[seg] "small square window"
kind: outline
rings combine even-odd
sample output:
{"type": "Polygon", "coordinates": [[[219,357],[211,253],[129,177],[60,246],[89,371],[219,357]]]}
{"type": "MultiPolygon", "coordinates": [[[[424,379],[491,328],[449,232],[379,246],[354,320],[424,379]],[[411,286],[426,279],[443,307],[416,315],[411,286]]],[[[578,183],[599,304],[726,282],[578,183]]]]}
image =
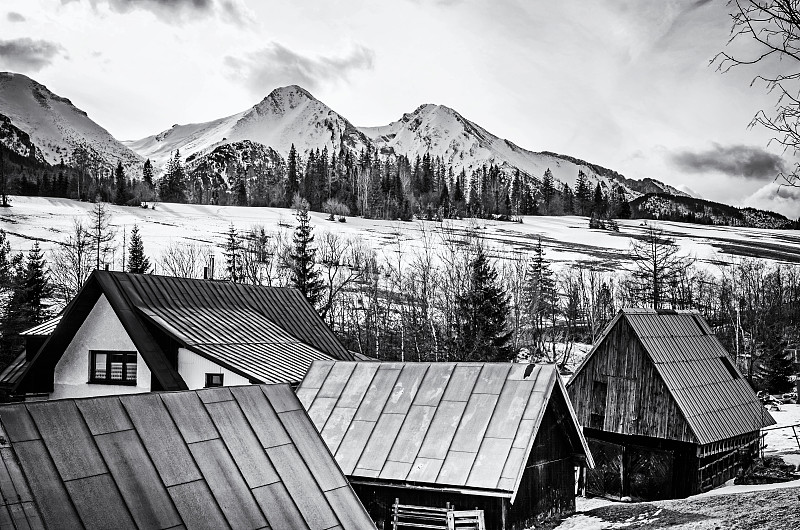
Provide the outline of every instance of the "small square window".
{"type": "Polygon", "coordinates": [[[206,373],[206,377],[205,388],[219,387],[223,386],[223,374],[219,373],[206,373]]]}
{"type": "Polygon", "coordinates": [[[90,351],[90,383],[128,385],[135,385],[137,372],[137,352],[113,351],[90,351]]]}

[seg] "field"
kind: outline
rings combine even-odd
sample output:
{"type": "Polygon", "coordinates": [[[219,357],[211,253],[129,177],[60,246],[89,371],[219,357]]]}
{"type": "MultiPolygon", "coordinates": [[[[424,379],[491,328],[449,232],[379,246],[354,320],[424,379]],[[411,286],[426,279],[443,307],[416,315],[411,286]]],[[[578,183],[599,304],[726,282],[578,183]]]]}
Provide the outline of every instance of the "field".
{"type": "MultiPolygon", "coordinates": [[[[478,220],[455,220],[442,223],[427,221],[402,222],[373,220],[351,217],[344,223],[328,221],[324,213],[311,213],[315,233],[329,231],[361,240],[380,253],[394,253],[399,248],[405,257],[427,238],[438,245],[442,236],[449,240],[474,227],[490,247],[495,257],[513,257],[515,253],[530,251],[540,237],[548,259],[557,266],[584,263],[606,270],[615,270],[630,263],[629,251],[631,238],[641,237],[645,227],[640,220],[622,220],[619,232],[588,229],[588,218],[573,216],[556,217],[528,216],[519,223],[478,220]]],[[[290,209],[193,205],[158,203],[154,209],[108,205],[120,244],[123,233],[137,224],[142,233],[147,253],[156,260],[164,248],[174,242],[193,242],[216,249],[218,255],[230,225],[241,231],[260,224],[269,232],[291,232],[295,220],[290,209]]],[[[683,253],[694,258],[713,273],[722,265],[738,258],[753,257],[782,262],[800,263],[800,231],[774,230],[696,225],[671,222],[655,223],[679,244],[683,253]]],[[[93,204],[64,199],[14,196],[11,208],[0,210],[0,228],[6,230],[14,251],[27,251],[36,239],[44,249],[51,249],[66,238],[75,218],[87,220],[93,204]]]]}

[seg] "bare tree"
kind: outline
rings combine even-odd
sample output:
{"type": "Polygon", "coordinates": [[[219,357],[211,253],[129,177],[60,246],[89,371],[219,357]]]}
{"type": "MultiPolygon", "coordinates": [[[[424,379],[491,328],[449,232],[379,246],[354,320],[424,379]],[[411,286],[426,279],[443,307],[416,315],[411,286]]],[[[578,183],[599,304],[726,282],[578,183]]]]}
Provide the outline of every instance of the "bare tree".
{"type": "Polygon", "coordinates": [[[632,239],[630,247],[634,266],[631,277],[632,290],[640,301],[657,309],[661,309],[666,299],[665,292],[670,283],[676,279],[683,269],[690,265],[693,260],[686,256],[680,254],[680,247],[676,245],[674,240],[664,235],[663,230],[648,224],[642,239],[632,239]]]}
{"type": "Polygon", "coordinates": [[[92,269],[92,237],[79,219],[74,219],[71,233],[67,237],[66,241],[52,251],[51,256],[50,276],[55,295],[64,306],[75,296],[91,273],[92,269]]]}
{"type": "Polygon", "coordinates": [[[111,219],[111,215],[105,203],[101,202],[98,197],[90,213],[90,219],[88,227],[92,245],[92,249],[95,256],[95,268],[99,269],[108,262],[108,255],[113,253],[116,248],[114,241],[116,236],[116,232],[112,227],[110,223],[111,219]]]}
{"type": "MultiPolygon", "coordinates": [[[[758,74],[750,84],[765,83],[767,91],[777,95],[777,102],[773,111],[769,113],[763,109],[755,115],[750,125],[763,126],[776,136],[772,139],[794,155],[800,151],[800,2],[796,0],[730,0],[732,25],[728,42],[728,48],[743,41],[751,53],[722,51],[712,61],[720,72],[727,72],[735,67],[760,64],[769,67],[766,63],[775,59],[780,60],[782,66],[789,62],[788,73],[758,74]]],[[[790,172],[777,175],[787,185],[800,186],[800,165],[796,164],[790,172]]]]}
{"type": "Polygon", "coordinates": [[[203,268],[207,260],[208,251],[201,246],[195,243],[178,243],[172,242],[162,253],[159,263],[164,274],[171,276],[187,278],[201,278],[203,274],[203,268]]]}
{"type": "Polygon", "coordinates": [[[323,277],[326,287],[320,310],[321,317],[332,322],[333,312],[335,305],[346,290],[364,277],[363,263],[365,259],[366,250],[363,245],[351,239],[345,239],[335,233],[323,232],[318,239],[317,257],[323,268],[323,277]]]}

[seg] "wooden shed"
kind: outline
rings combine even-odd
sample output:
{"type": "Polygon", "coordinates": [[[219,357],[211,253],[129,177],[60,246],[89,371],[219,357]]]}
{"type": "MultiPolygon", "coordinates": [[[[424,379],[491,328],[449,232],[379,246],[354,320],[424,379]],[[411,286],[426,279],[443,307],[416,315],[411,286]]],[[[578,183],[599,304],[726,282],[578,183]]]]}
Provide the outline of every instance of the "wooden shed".
{"type": "Polygon", "coordinates": [[[362,530],[375,527],[288,385],[254,385],[201,390],[34,402],[0,406],[0,527],[23,529],[221,529],[228,528],[362,530]]]}
{"type": "Polygon", "coordinates": [[[575,466],[591,464],[591,458],[556,368],[552,365],[464,363],[408,363],[315,361],[296,393],[328,447],[379,528],[391,528],[390,513],[396,499],[407,505],[444,508],[448,503],[460,510],[483,510],[487,529],[524,529],[543,519],[575,511],[575,466]]]}
{"type": "Polygon", "coordinates": [[[648,500],[683,497],[711,489],[731,478],[754,457],[758,448],[760,429],[774,422],[706,322],[698,313],[661,310],[623,309],[612,320],[566,386],[597,466],[587,474],[587,493],[610,497],[648,500]]]}

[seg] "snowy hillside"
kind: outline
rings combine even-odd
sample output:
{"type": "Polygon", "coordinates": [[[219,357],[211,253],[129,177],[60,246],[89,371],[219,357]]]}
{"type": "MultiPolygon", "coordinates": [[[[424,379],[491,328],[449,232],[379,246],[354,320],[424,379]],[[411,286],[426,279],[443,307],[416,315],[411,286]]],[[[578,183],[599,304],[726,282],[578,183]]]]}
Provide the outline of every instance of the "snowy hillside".
{"type": "Polygon", "coordinates": [[[46,161],[52,164],[58,163],[63,157],[66,161],[76,147],[83,147],[97,154],[109,164],[115,164],[119,159],[127,166],[132,166],[142,162],[139,156],[116,140],[110,133],[89,118],[85,112],[77,108],[67,99],[54,94],[43,85],[21,74],[0,72],[0,113],[10,119],[12,124],[29,135],[31,140],[41,151],[46,161]]]}
{"type": "Polygon", "coordinates": [[[358,153],[370,143],[365,135],[343,117],[315,98],[300,86],[292,85],[274,90],[260,102],[246,111],[224,118],[201,124],[179,125],[155,135],[125,143],[145,158],[150,158],[156,167],[162,167],[173,150],[180,149],[182,156],[186,157],[207,151],[216,146],[226,143],[248,140],[273,148],[285,158],[294,142],[298,153],[304,153],[310,149],[322,149],[326,147],[330,153],[338,153],[342,145],[358,153]]]}
{"type": "MultiPolygon", "coordinates": [[[[539,180],[549,167],[556,180],[569,184],[574,190],[579,170],[583,170],[593,183],[599,182],[602,188],[611,189],[613,182],[621,184],[631,197],[638,197],[643,193],[637,184],[641,181],[631,181],[602,168],[571,157],[548,152],[532,152],[494,135],[450,108],[442,105],[424,104],[411,113],[405,113],[401,119],[384,126],[360,128],[364,133],[372,139],[383,153],[393,153],[407,155],[410,159],[428,152],[432,155],[442,157],[446,164],[451,164],[457,174],[463,168],[468,175],[475,169],[492,164],[500,166],[507,174],[517,168],[539,180]]],[[[662,190],[674,193],[682,193],[663,184],[662,190]]]]}
{"type": "MultiPolygon", "coordinates": [[[[619,220],[620,232],[588,230],[588,218],[573,216],[531,216],[518,223],[479,220],[476,225],[495,258],[513,258],[519,252],[530,252],[540,236],[548,259],[560,267],[586,262],[605,270],[616,270],[630,263],[629,248],[631,237],[640,236],[645,228],[641,221],[619,220]]],[[[129,231],[133,224],[139,225],[149,255],[157,258],[171,242],[192,242],[212,248],[219,254],[230,224],[238,230],[245,230],[260,224],[269,232],[285,231],[288,239],[295,222],[293,212],[283,208],[216,206],[158,203],[155,210],[108,205],[121,244],[123,227],[129,231]]],[[[659,222],[659,226],[681,246],[682,253],[693,256],[712,273],[719,273],[719,265],[740,257],[756,257],[778,261],[800,263],[800,231],[768,230],[737,227],[715,227],[673,222],[659,222]]],[[[326,214],[312,212],[311,217],[315,233],[334,232],[340,236],[359,239],[388,259],[397,259],[398,241],[403,259],[411,259],[424,240],[441,241],[440,235],[450,238],[464,232],[476,220],[463,220],[444,223],[416,221],[402,222],[348,218],[346,223],[326,221],[326,214]]],[[[15,196],[10,209],[0,212],[0,227],[8,233],[14,251],[27,251],[36,239],[46,251],[65,240],[75,218],[86,219],[93,204],[73,200],[15,196]]]]}

